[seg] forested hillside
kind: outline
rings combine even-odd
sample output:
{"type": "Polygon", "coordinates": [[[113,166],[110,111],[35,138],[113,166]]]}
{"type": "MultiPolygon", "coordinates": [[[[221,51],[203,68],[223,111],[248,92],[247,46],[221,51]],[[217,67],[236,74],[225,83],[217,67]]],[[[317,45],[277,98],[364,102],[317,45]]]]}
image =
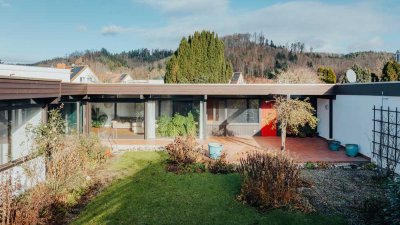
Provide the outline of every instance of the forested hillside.
{"type": "Polygon", "coordinates": [[[93,51],[75,52],[64,58],[56,58],[39,62],[33,65],[55,67],[59,63],[64,63],[68,65],[89,65],[90,67],[98,76],[103,82],[114,82],[117,77],[124,73],[129,74],[135,79],[159,78],[165,74],[165,61],[173,54],[173,50],[161,50],[157,49],[153,50],[149,50],[145,48],[114,54],[109,52],[104,48],[99,51],[93,51]]]}
{"type": "MultiPolygon", "coordinates": [[[[231,62],[234,71],[244,72],[243,73],[248,82],[276,82],[279,75],[283,72],[290,72],[290,74],[300,74],[296,71],[308,71],[317,77],[317,70],[321,67],[332,68],[337,77],[339,82],[342,80],[346,70],[356,66],[381,78],[383,68],[385,64],[392,59],[392,54],[384,52],[359,52],[347,54],[334,54],[330,53],[314,52],[312,48],[306,49],[305,45],[300,42],[281,45],[277,45],[265,35],[256,33],[252,34],[246,33],[244,34],[238,34],[228,35],[221,38],[224,44],[224,51],[225,59],[231,62]]],[[[114,82],[116,77],[124,73],[130,74],[135,79],[157,78],[166,74],[166,63],[175,52],[171,50],[161,50],[159,49],[151,50],[144,48],[125,52],[113,54],[104,49],[97,51],[92,51],[76,52],[64,58],[57,58],[36,63],[35,65],[55,67],[59,63],[65,63],[69,65],[75,64],[80,65],[82,64],[89,65],[103,82],[114,82]]],[[[198,81],[205,77],[198,77],[198,81]]]]}
{"type": "Polygon", "coordinates": [[[306,50],[304,44],[299,42],[285,45],[277,45],[262,34],[248,34],[239,34],[229,35],[222,38],[225,44],[225,55],[232,63],[234,71],[242,71],[248,80],[258,82],[263,82],[261,78],[266,78],[275,79],[279,73],[286,71],[290,68],[295,70],[304,67],[310,68],[317,76],[317,69],[320,67],[331,67],[338,76],[339,82],[343,77],[346,70],[356,64],[381,77],[383,66],[393,57],[391,53],[379,52],[361,52],[346,54],[337,54],[313,52],[312,48],[306,50]]]}

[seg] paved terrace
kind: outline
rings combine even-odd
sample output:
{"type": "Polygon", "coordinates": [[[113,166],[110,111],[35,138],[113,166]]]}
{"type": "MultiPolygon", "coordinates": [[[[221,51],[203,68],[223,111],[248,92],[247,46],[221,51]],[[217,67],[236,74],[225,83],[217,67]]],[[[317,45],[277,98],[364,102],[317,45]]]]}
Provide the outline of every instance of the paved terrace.
{"type": "MultiPolygon", "coordinates": [[[[326,140],[319,138],[287,138],[287,151],[296,161],[301,163],[310,162],[344,163],[357,163],[370,162],[369,158],[363,156],[351,157],[346,156],[345,152],[342,148],[337,152],[329,150],[326,140]]],[[[199,142],[206,150],[208,142],[221,142],[224,146],[224,152],[226,152],[228,161],[233,162],[237,162],[240,158],[253,151],[270,151],[274,149],[280,149],[280,145],[281,141],[280,137],[210,137],[207,139],[199,142]]],[[[162,147],[172,142],[172,139],[159,139],[157,140],[123,140],[105,141],[106,144],[112,144],[113,147],[119,149],[141,149],[162,147]]]]}

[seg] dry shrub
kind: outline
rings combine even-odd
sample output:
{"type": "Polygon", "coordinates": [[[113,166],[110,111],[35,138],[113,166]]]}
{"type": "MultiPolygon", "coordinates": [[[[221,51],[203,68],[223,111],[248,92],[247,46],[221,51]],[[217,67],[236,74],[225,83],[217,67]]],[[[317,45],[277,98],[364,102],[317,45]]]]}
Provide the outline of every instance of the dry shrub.
{"type": "Polygon", "coordinates": [[[188,137],[175,137],[174,142],[166,146],[166,150],[169,156],[169,159],[171,163],[178,164],[190,164],[195,163],[201,161],[201,149],[195,138],[191,136],[186,136],[188,137]]]}
{"type": "Polygon", "coordinates": [[[249,155],[245,158],[240,159],[240,163],[238,167],[238,171],[243,179],[241,191],[238,199],[246,203],[263,209],[278,208],[295,208],[306,212],[312,210],[308,204],[302,204],[298,189],[301,185],[300,174],[300,167],[294,163],[293,159],[289,158],[285,153],[274,151],[275,152],[261,153],[257,152],[249,155]]]}
{"type": "Polygon", "coordinates": [[[166,150],[169,156],[168,164],[166,169],[171,172],[204,172],[206,167],[205,165],[210,161],[203,153],[203,149],[199,145],[196,140],[193,136],[189,136],[185,137],[176,137],[173,143],[166,146],[166,150]]]}
{"type": "Polygon", "coordinates": [[[60,116],[59,111],[51,111],[50,114],[49,122],[30,129],[32,141],[32,155],[39,155],[39,158],[28,161],[21,165],[24,170],[27,182],[33,186],[22,194],[17,188],[17,180],[10,175],[1,180],[0,185],[1,191],[0,224],[58,224],[60,219],[69,208],[77,203],[82,195],[86,193],[95,182],[91,175],[98,166],[105,161],[105,149],[98,138],[94,136],[70,135],[65,135],[63,132],[64,123],[60,116]],[[46,179],[40,179],[45,175],[46,179]]]}
{"type": "Polygon", "coordinates": [[[230,173],[235,172],[235,165],[230,163],[226,160],[226,153],[223,153],[220,158],[215,160],[211,161],[208,168],[211,173],[218,174],[226,174],[230,173]]]}

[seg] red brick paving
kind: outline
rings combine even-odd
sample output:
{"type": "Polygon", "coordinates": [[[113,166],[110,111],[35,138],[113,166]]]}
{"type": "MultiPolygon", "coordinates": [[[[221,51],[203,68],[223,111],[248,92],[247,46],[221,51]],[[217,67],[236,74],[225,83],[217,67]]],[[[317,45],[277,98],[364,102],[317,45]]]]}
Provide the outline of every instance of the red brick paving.
{"type": "MultiPolygon", "coordinates": [[[[294,158],[296,162],[317,162],[340,163],[346,163],[369,162],[369,158],[363,156],[351,157],[347,156],[342,148],[338,151],[333,151],[329,150],[326,140],[322,138],[287,138],[286,145],[287,152],[294,158]]],[[[209,142],[218,142],[223,144],[223,151],[227,153],[227,159],[231,162],[235,162],[246,154],[253,151],[264,151],[279,150],[280,148],[281,141],[280,137],[262,137],[258,136],[252,137],[240,137],[236,136],[234,137],[210,137],[205,140],[200,140],[199,143],[206,149],[209,142]]],[[[156,140],[115,140],[113,144],[116,145],[166,145],[172,141],[172,139],[158,139],[156,140]]]]}

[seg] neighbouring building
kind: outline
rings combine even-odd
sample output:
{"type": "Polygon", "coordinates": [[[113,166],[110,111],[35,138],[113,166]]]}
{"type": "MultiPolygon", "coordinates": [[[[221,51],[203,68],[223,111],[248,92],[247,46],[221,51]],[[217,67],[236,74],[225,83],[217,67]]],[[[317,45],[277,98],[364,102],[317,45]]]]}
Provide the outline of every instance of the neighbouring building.
{"type": "Polygon", "coordinates": [[[99,80],[95,73],[91,70],[89,66],[85,65],[83,66],[75,66],[71,68],[70,81],[70,82],[75,83],[99,83],[99,80]]]}
{"type": "Polygon", "coordinates": [[[37,79],[53,79],[60,80],[63,82],[70,82],[70,70],[68,69],[62,68],[64,69],[56,68],[40,67],[34,66],[12,65],[0,64],[0,76],[13,77],[17,77],[37,79]]]}
{"type": "Polygon", "coordinates": [[[128,74],[123,74],[120,76],[119,83],[129,83],[133,80],[132,77],[128,74]]]}
{"type": "Polygon", "coordinates": [[[400,63],[400,50],[397,50],[397,51],[394,56],[396,61],[396,62],[400,63]]]}
{"type": "Polygon", "coordinates": [[[246,83],[244,79],[243,74],[240,72],[234,72],[229,83],[232,84],[244,84],[246,83]]]}
{"type": "Polygon", "coordinates": [[[148,80],[142,79],[133,79],[131,75],[127,74],[120,74],[122,75],[114,76],[110,81],[110,83],[114,83],[131,84],[164,84],[164,80],[162,79],[146,79],[148,80]]]}

